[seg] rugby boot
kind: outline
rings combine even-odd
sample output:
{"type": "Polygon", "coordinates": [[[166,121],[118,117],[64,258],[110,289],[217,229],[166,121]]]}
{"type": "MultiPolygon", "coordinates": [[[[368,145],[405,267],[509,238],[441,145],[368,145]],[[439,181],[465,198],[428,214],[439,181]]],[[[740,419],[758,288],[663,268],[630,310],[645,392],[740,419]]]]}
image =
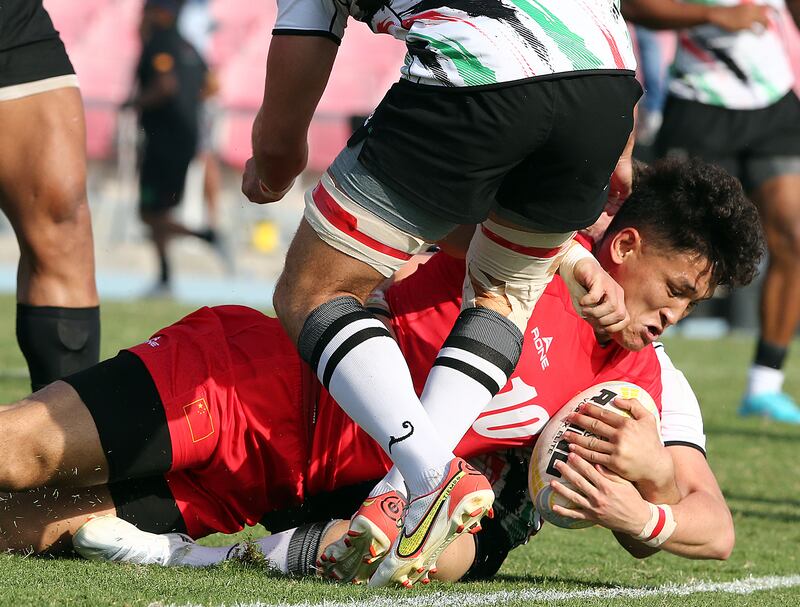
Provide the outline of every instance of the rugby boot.
{"type": "Polygon", "coordinates": [[[410,588],[416,581],[426,579],[427,573],[447,546],[463,532],[476,533],[481,530],[480,521],[485,514],[491,516],[494,494],[487,479],[461,458],[455,458],[447,465],[442,482],[430,493],[414,497],[409,502],[403,518],[403,524],[389,551],[370,580],[370,586],[398,585],[410,588]]]}
{"type": "Polygon", "coordinates": [[[394,489],[373,497],[367,498],[352,517],[347,532],[335,542],[327,546],[317,563],[320,574],[324,577],[357,584],[366,583],[377,568],[399,533],[399,525],[406,502],[404,497],[394,489]]]}
{"type": "Polygon", "coordinates": [[[761,416],[779,422],[793,424],[800,424],[800,408],[794,400],[788,394],[781,392],[777,392],[746,396],[743,400],[738,413],[742,416],[761,416]]]}

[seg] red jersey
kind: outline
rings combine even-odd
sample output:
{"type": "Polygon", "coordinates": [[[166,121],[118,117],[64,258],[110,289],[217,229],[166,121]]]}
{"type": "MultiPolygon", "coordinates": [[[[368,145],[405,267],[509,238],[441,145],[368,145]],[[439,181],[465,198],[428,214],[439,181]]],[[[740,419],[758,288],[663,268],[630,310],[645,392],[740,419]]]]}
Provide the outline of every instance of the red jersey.
{"type": "MultiPolygon", "coordinates": [[[[166,478],[191,536],[198,537],[217,531],[229,533],[258,522],[265,513],[297,505],[306,496],[381,477],[392,464],[381,448],[349,418],[322,387],[309,366],[302,361],[277,320],[240,305],[200,309],[130,350],[146,364],[163,404],[172,446],[172,463],[166,478]]],[[[565,284],[556,276],[539,301],[526,331],[520,362],[510,381],[484,410],[455,451],[464,457],[516,448],[530,448],[549,417],[578,392],[600,381],[627,379],[645,388],[661,408],[660,367],[652,346],[634,354],[615,345],[599,346],[589,325],[574,313],[565,284]]],[[[394,315],[393,324],[401,347],[409,363],[417,392],[421,392],[429,371],[458,314],[465,263],[440,254],[386,293],[394,315]]]]}
{"type": "MultiPolygon", "coordinates": [[[[645,389],[661,408],[661,378],[659,361],[651,345],[638,352],[625,350],[614,342],[604,346],[597,344],[592,327],[574,312],[566,285],[555,276],[537,304],[526,331],[520,361],[508,384],[498,393],[472,426],[456,449],[456,454],[465,457],[512,448],[531,447],[550,417],[580,391],[602,381],[623,380],[633,382],[645,389]]],[[[389,289],[386,296],[393,315],[392,324],[411,371],[417,393],[421,393],[430,370],[459,313],[465,266],[464,261],[438,253],[412,275],[389,289]]],[[[351,421],[321,387],[316,406],[314,435],[306,487],[311,494],[381,476],[391,464],[383,450],[351,421]]]]}

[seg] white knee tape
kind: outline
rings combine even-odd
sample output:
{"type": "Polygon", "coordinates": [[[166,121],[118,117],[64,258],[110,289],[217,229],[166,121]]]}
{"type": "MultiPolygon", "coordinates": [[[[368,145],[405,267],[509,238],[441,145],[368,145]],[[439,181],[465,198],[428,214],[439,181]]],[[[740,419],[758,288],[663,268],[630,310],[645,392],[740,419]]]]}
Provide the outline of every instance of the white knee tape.
{"type": "Polygon", "coordinates": [[[559,272],[569,291],[574,309],[581,315],[581,307],[579,303],[580,299],[589,292],[582,285],[577,282],[574,276],[574,270],[577,263],[582,260],[589,258],[594,259],[591,253],[578,242],[572,241],[569,245],[560,263],[559,272]]]}
{"type": "Polygon", "coordinates": [[[487,220],[476,232],[471,242],[467,257],[467,275],[465,279],[463,307],[475,307],[476,294],[473,281],[487,294],[505,298],[511,307],[510,320],[524,333],[535,304],[559,267],[560,261],[567,249],[564,245],[572,239],[574,232],[558,234],[538,234],[506,227],[487,220]]]}
{"type": "Polygon", "coordinates": [[[326,171],[316,188],[306,191],[304,217],[322,240],[334,248],[369,265],[386,277],[390,277],[415,254],[422,252],[429,246],[424,240],[408,234],[394,227],[361,207],[338,189],[330,176],[326,171]]]}

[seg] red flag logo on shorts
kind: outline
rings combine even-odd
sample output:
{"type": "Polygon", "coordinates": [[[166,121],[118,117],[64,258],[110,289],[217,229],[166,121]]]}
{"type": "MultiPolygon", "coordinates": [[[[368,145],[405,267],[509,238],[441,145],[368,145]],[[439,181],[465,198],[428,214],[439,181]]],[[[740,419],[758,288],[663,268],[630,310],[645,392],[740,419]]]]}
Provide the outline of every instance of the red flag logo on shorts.
{"type": "Polygon", "coordinates": [[[193,444],[205,439],[214,434],[214,425],[210,410],[204,398],[201,398],[183,407],[184,414],[189,428],[193,444]]]}

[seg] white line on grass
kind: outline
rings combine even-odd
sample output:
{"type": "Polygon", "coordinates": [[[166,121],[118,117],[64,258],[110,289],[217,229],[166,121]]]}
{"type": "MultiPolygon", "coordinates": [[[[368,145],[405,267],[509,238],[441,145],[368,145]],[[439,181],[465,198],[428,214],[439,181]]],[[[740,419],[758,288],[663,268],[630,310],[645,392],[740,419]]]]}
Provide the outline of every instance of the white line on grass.
{"type": "MultiPolygon", "coordinates": [[[[745,595],[756,592],[800,586],[800,575],[784,576],[753,577],[727,582],[699,582],[680,585],[670,584],[654,587],[619,587],[564,591],[544,590],[536,588],[482,593],[474,592],[436,592],[404,597],[377,597],[365,600],[361,598],[343,601],[323,600],[319,602],[309,602],[286,604],[295,607],[352,607],[356,604],[360,607],[462,607],[466,605],[504,605],[511,602],[550,602],[583,599],[643,598],[657,596],[685,596],[698,593],[721,593],[745,595]]],[[[278,604],[257,602],[239,607],[278,607],[278,604]]]]}

